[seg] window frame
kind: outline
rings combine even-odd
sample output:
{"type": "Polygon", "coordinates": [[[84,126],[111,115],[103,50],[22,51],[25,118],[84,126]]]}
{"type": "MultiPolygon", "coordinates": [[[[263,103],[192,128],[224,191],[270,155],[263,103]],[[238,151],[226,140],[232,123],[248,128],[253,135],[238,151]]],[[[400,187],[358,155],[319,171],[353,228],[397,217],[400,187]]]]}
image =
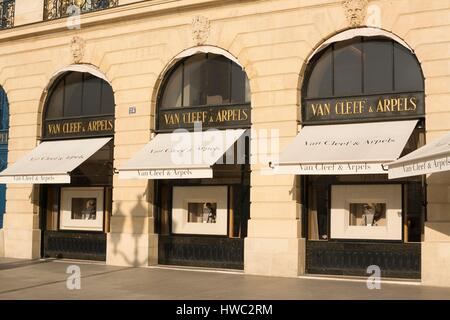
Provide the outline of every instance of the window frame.
{"type": "MultiPolygon", "coordinates": [[[[229,79],[228,92],[230,102],[226,103],[208,104],[209,103],[195,105],[185,104],[185,95],[184,91],[185,85],[185,74],[186,62],[191,58],[198,55],[195,55],[187,57],[177,62],[167,73],[163,80],[157,96],[157,110],[167,110],[190,109],[211,107],[218,106],[228,106],[250,104],[250,101],[244,101],[247,97],[246,91],[249,90],[249,80],[246,73],[243,69],[244,82],[243,101],[233,102],[233,67],[236,63],[222,55],[210,53],[201,53],[200,55],[205,55],[205,61],[207,61],[213,57],[217,57],[229,63],[228,74],[229,79]],[[181,79],[181,106],[177,107],[163,107],[163,99],[170,81],[179,68],[182,68],[181,79]]],[[[207,74],[208,69],[206,69],[207,74]]]]}
{"type": "Polygon", "coordinates": [[[337,95],[335,88],[335,57],[336,45],[341,42],[332,43],[328,46],[324,48],[311,59],[306,69],[304,80],[301,91],[303,103],[308,100],[327,99],[350,97],[357,97],[406,93],[425,92],[425,78],[420,63],[415,55],[406,48],[392,39],[380,36],[376,36],[374,37],[357,37],[349,40],[345,40],[347,43],[346,47],[349,47],[356,43],[361,45],[362,59],[361,86],[362,90],[361,93],[352,93],[344,95],[337,95]],[[378,42],[382,41],[390,43],[392,49],[392,90],[388,91],[380,91],[368,92],[364,83],[366,66],[364,58],[365,48],[365,43],[372,42],[378,42]],[[395,71],[396,67],[395,60],[397,50],[408,50],[415,61],[417,69],[420,73],[421,79],[421,88],[416,88],[409,90],[396,91],[396,75],[395,71]],[[312,76],[317,65],[329,50],[331,50],[331,78],[332,92],[330,96],[310,95],[308,93],[312,76]]]}

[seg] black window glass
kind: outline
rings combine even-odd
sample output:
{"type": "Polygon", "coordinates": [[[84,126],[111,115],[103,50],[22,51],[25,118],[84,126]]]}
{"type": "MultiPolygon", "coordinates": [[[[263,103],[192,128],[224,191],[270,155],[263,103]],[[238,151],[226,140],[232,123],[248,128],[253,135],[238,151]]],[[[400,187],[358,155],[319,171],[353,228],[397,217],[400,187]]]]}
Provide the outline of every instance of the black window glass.
{"type": "Polygon", "coordinates": [[[182,85],[183,75],[183,69],[181,66],[180,68],[176,68],[170,77],[166,84],[162,97],[161,103],[161,107],[163,108],[182,107],[182,89],[183,83],[182,85]]]}
{"type": "Polygon", "coordinates": [[[55,84],[50,91],[46,106],[46,112],[45,119],[48,120],[69,117],[91,116],[102,115],[110,115],[114,114],[114,94],[111,87],[107,82],[88,73],[72,72],[68,72],[61,77],[55,84]]]}
{"type": "Polygon", "coordinates": [[[402,46],[396,43],[395,46],[395,90],[398,92],[403,92],[424,91],[424,84],[420,66],[416,58],[412,55],[410,51],[402,46]]]}
{"type": "Polygon", "coordinates": [[[160,97],[159,108],[184,107],[188,107],[208,105],[214,105],[248,103],[250,102],[250,91],[248,79],[243,69],[239,66],[228,59],[220,55],[210,54],[197,54],[186,59],[182,62],[178,63],[165,81],[160,97]]]}
{"type": "Polygon", "coordinates": [[[345,40],[344,42],[336,43],[334,53],[334,83],[335,95],[338,96],[356,95],[362,93],[362,46],[361,42],[358,42],[350,44],[345,40]]]}
{"type": "Polygon", "coordinates": [[[95,115],[100,114],[101,110],[100,111],[101,103],[101,94],[102,86],[101,79],[85,74],[85,77],[83,85],[83,96],[82,111],[83,115],[95,115]]]}
{"type": "Polygon", "coordinates": [[[309,98],[328,97],[333,95],[333,82],[332,53],[333,55],[332,47],[329,47],[321,56],[317,62],[310,76],[308,84],[307,94],[309,98]]]}
{"type": "Polygon", "coordinates": [[[393,41],[374,40],[372,41],[363,42],[364,48],[364,91],[368,93],[378,93],[389,92],[393,90],[393,80],[394,76],[393,69],[393,41]]]}
{"type": "Polygon", "coordinates": [[[207,60],[205,54],[193,56],[187,59],[184,64],[184,80],[183,89],[184,91],[183,106],[193,106],[206,105],[206,92],[207,70],[207,60]]]}
{"type": "Polygon", "coordinates": [[[71,72],[73,73],[68,74],[65,80],[64,115],[67,117],[78,116],[82,114],[82,81],[83,73],[71,72]]]}
{"type": "Polygon", "coordinates": [[[242,90],[242,88],[247,88],[248,86],[246,74],[242,70],[240,66],[236,64],[231,64],[231,103],[238,103],[247,102],[246,91],[248,90],[242,90]]]}
{"type": "Polygon", "coordinates": [[[108,114],[110,115],[115,113],[115,109],[114,94],[112,88],[107,82],[103,81],[102,80],[101,101],[101,114],[104,115],[108,114]]]}
{"type": "Polygon", "coordinates": [[[207,78],[206,99],[206,105],[217,105],[230,103],[231,97],[230,98],[231,89],[230,85],[231,75],[231,62],[228,60],[216,55],[212,55],[208,58],[207,69],[207,78]]]}
{"type": "Polygon", "coordinates": [[[59,118],[63,117],[64,94],[64,79],[61,79],[55,86],[52,90],[47,107],[47,111],[46,115],[47,119],[52,119],[59,118]]]}
{"type": "Polygon", "coordinates": [[[368,37],[349,40],[336,43],[319,53],[317,58],[310,63],[305,89],[306,89],[305,98],[312,98],[343,97],[376,94],[386,94],[398,92],[420,92],[424,90],[424,82],[420,65],[414,55],[406,48],[390,39],[379,37],[368,37]]]}

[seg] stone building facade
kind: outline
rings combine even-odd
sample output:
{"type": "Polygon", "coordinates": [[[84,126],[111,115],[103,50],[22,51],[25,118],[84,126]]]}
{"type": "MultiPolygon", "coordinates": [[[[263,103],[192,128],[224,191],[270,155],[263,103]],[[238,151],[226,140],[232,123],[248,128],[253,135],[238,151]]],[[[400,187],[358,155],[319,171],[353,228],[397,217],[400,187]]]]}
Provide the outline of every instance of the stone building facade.
{"type": "MultiPolygon", "coordinates": [[[[158,93],[168,70],[179,54],[197,46],[217,47],[235,58],[243,68],[249,80],[251,94],[252,130],[278,130],[280,151],[287,147],[298,134],[301,126],[301,91],[308,62],[317,48],[330,38],[352,28],[374,28],[403,41],[410,47],[420,63],[425,81],[425,108],[426,140],[431,141],[450,130],[450,112],[447,108],[450,97],[450,0],[380,0],[369,1],[301,0],[219,1],[215,0],[143,1],[119,0],[116,7],[80,14],[80,28],[72,26],[71,18],[44,19],[44,0],[15,0],[14,27],[0,30],[0,84],[8,96],[10,120],[8,147],[8,163],[12,164],[36,147],[41,139],[45,100],[54,80],[70,65],[85,65],[98,70],[111,85],[115,102],[114,168],[119,168],[151,140],[155,128],[158,93]],[[136,111],[130,114],[130,107],[136,111]]],[[[302,228],[302,197],[301,178],[293,175],[266,175],[268,161],[256,161],[251,165],[250,210],[247,236],[244,241],[244,269],[247,274],[294,277],[304,274],[306,262],[306,240],[302,228]]],[[[153,265],[158,263],[158,235],[155,229],[153,201],[155,190],[151,180],[122,180],[113,175],[112,213],[107,234],[106,263],[113,265],[153,265]]],[[[427,178],[427,212],[421,249],[421,278],[424,285],[450,286],[450,173],[439,173],[427,178]]],[[[39,185],[13,184],[7,186],[4,225],[0,233],[0,255],[16,258],[40,258],[42,254],[42,237],[40,215],[39,185]]],[[[250,156],[264,159],[266,151],[255,151],[250,156]]],[[[265,137],[253,137],[263,144],[265,137]]]]}

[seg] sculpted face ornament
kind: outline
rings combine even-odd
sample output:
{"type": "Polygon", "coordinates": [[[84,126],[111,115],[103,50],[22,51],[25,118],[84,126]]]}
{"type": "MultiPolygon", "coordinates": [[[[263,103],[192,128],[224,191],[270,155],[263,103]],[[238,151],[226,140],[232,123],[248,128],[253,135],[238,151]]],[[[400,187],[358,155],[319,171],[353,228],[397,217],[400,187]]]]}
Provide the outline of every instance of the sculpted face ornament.
{"type": "Polygon", "coordinates": [[[192,36],[194,41],[196,45],[204,45],[207,40],[209,36],[210,28],[210,22],[207,17],[201,16],[197,16],[193,18],[192,25],[192,36]]]}
{"type": "Polygon", "coordinates": [[[346,16],[349,23],[352,27],[356,27],[362,25],[364,21],[366,14],[366,8],[368,4],[368,0],[344,0],[343,5],[346,11],[346,16]]]}
{"type": "Polygon", "coordinates": [[[80,37],[76,36],[72,38],[70,43],[71,49],[72,54],[74,63],[80,63],[83,58],[84,52],[85,43],[83,39],[80,37]]]}

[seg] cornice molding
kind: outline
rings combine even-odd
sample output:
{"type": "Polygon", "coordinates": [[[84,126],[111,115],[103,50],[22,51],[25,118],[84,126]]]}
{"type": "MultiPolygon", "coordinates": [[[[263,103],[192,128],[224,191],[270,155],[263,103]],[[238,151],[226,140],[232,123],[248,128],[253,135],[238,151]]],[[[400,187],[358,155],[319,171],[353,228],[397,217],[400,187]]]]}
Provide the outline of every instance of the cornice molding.
{"type": "MultiPolygon", "coordinates": [[[[123,5],[98,11],[81,14],[81,28],[85,28],[124,21],[128,21],[158,15],[178,13],[182,10],[186,11],[217,6],[222,6],[234,3],[252,2],[252,0],[155,0],[151,1],[142,1],[123,5]]],[[[56,20],[41,21],[30,24],[18,26],[11,29],[0,30],[0,43],[4,42],[30,38],[60,32],[71,32],[67,27],[68,18],[54,19],[56,20]]]]}

